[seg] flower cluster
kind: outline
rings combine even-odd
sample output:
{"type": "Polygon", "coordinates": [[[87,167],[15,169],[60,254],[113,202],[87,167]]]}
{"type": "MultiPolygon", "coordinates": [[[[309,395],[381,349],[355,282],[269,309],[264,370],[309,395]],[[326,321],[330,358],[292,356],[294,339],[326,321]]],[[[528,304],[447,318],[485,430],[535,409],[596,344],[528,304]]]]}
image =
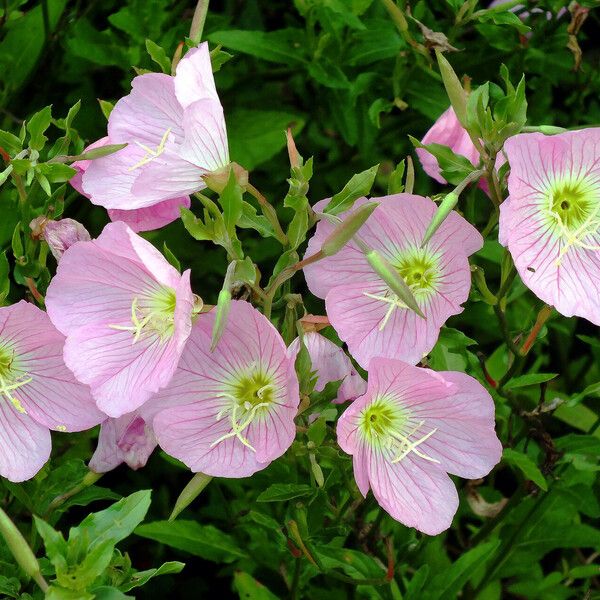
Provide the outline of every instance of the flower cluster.
{"type": "MultiPolygon", "coordinates": [[[[352,458],[356,483],[364,497],[370,489],[381,506],[394,518],[431,536],[449,528],[458,505],[458,492],[450,477],[484,478],[501,458],[502,448],[494,429],[494,401],[483,385],[466,373],[431,370],[426,363],[448,318],[461,313],[471,290],[470,257],[483,247],[483,235],[456,210],[442,211],[432,199],[407,192],[357,201],[336,216],[328,199],[312,206],[316,229],[299,264],[311,293],[324,301],[326,316],[318,317],[329,333],[307,328],[288,346],[270,319],[272,294],[250,282],[248,300],[232,300],[232,279],[243,260],[233,259],[217,307],[209,307],[192,291],[190,271],[179,272],[152,244],[137,233],[170,224],[211,177],[230,173],[225,121],[212,74],[208,44],[189,50],[172,75],[146,74],[134,78],[131,93],[117,103],[110,115],[107,136],[88,146],[86,153],[118,144],[117,152],[76,162],[72,186],[108,212],[111,221],[94,240],[82,226],[69,218],[55,223],[41,216],[30,224],[34,235],[46,241],[59,265],[45,295],[46,312],[24,302],[0,309],[0,474],[16,482],[34,476],[50,455],[50,431],[77,431],[101,424],[97,448],[89,467],[98,474],[124,463],[135,469],[144,466],[157,445],[198,473],[214,477],[247,477],[266,467],[293,446],[299,405],[310,401],[303,387],[321,393],[330,382],[339,382],[335,404],[349,403],[337,422],[337,443],[352,458]],[[300,353],[311,361],[309,386],[302,386],[295,367],[300,353]],[[401,287],[373,265],[372,255],[377,255],[401,287]],[[334,247],[331,240],[341,236],[344,243],[334,247]]],[[[442,144],[468,159],[474,169],[487,160],[486,173],[509,161],[508,199],[499,206],[499,240],[507,247],[524,284],[564,315],[580,315],[600,325],[600,169],[597,161],[600,128],[547,136],[535,133],[510,136],[499,155],[480,156],[479,143],[461,125],[453,108],[448,109],[422,140],[424,144],[442,144]]],[[[423,148],[416,150],[427,174],[444,185],[439,164],[423,148]]],[[[266,211],[265,223],[278,223],[276,213],[266,211]]]]}

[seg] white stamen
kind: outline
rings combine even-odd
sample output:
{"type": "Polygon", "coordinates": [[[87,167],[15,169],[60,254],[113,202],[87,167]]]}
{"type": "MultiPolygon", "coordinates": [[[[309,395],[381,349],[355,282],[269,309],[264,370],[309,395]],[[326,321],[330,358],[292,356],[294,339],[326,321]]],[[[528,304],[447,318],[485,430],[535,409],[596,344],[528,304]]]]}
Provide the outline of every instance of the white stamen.
{"type": "Polygon", "coordinates": [[[164,134],[158,146],[154,150],[147,146],[141,143],[136,140],[135,144],[144,150],[146,153],[142,159],[137,163],[131,167],[128,168],[128,172],[134,170],[149,163],[162,154],[165,150],[166,143],[171,130],[169,127],[164,134]]]}

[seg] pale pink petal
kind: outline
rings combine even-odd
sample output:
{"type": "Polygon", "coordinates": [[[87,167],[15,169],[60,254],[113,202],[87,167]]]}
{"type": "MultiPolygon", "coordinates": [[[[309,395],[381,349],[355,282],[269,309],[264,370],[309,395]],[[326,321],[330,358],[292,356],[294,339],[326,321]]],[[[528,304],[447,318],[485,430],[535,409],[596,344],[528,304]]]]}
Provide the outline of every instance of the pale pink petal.
{"type": "Polygon", "coordinates": [[[224,332],[215,350],[210,351],[214,312],[201,316],[192,330],[178,369],[170,385],[146,406],[143,413],[146,419],[154,413],[153,429],[163,450],[186,463],[192,470],[215,476],[244,477],[266,467],[270,462],[284,453],[291,444],[295,435],[294,419],[299,401],[298,384],[293,362],[288,356],[282,338],[270,322],[247,302],[235,301],[230,310],[224,332]],[[269,410],[252,420],[242,433],[254,449],[245,446],[236,436],[217,441],[232,430],[229,419],[223,412],[231,402],[224,396],[229,382],[236,381],[248,371],[259,367],[272,378],[275,397],[269,410]]]}
{"type": "Polygon", "coordinates": [[[108,214],[111,221],[121,221],[125,223],[135,232],[149,231],[161,228],[180,218],[180,207],[190,208],[191,203],[189,196],[185,196],[163,201],[148,207],[134,210],[129,210],[109,209],[108,214]]]}
{"type": "MultiPolygon", "coordinates": [[[[32,304],[22,301],[12,306],[0,309],[4,317],[0,323],[0,343],[9,343],[14,353],[14,361],[23,373],[23,379],[31,379],[28,383],[17,388],[12,394],[20,403],[27,415],[46,427],[57,431],[79,431],[88,429],[102,421],[105,417],[95,406],[88,387],[76,381],[72,373],[65,365],[63,359],[64,336],[54,328],[47,314],[32,304]]],[[[5,397],[0,395],[0,402],[5,401],[5,397]]]]}
{"type": "Polygon", "coordinates": [[[597,230],[584,236],[583,242],[590,248],[575,244],[570,246],[551,214],[550,206],[554,185],[583,182],[592,198],[600,194],[600,128],[592,128],[552,136],[537,134],[521,134],[506,141],[505,148],[511,167],[509,182],[510,199],[501,206],[499,239],[509,250],[522,280],[540,299],[553,306],[564,316],[582,316],[596,324],[600,324],[600,252],[595,248],[600,246],[600,235],[597,230]]]}
{"type": "Polygon", "coordinates": [[[155,287],[157,282],[172,288],[176,288],[181,276],[149,242],[138,236],[122,222],[107,224],[98,239],[87,242],[80,242],[69,248],[62,257],[55,276],[49,285],[46,297],[47,311],[54,325],[67,336],[72,329],[96,322],[119,324],[130,319],[132,300],[144,291],[155,287]]]}
{"type": "MultiPolygon", "coordinates": [[[[437,120],[422,139],[422,143],[426,145],[431,143],[435,143],[447,146],[456,154],[464,156],[475,166],[479,161],[479,154],[473,144],[468,134],[458,120],[452,107],[449,107],[437,120]]],[[[447,183],[441,174],[437,159],[426,150],[422,148],[417,148],[416,152],[426,173],[441,184],[447,183]]]]}
{"type": "MultiPolygon", "coordinates": [[[[80,194],[85,195],[83,190],[82,179],[83,175],[92,161],[90,160],[82,160],[72,163],[70,166],[78,171],[69,181],[73,188],[77,190],[80,194]]],[[[110,144],[109,136],[106,136],[88,145],[84,150],[84,153],[104,146],[110,144]]]]}
{"type": "Polygon", "coordinates": [[[32,478],[43,466],[50,457],[51,445],[51,437],[48,428],[36,423],[30,416],[20,413],[13,405],[2,398],[0,402],[0,475],[13,482],[20,482],[32,478]]]}
{"type": "Polygon", "coordinates": [[[144,466],[157,444],[151,428],[138,413],[134,412],[124,415],[117,419],[108,419],[102,424],[96,450],[89,464],[90,469],[98,473],[105,473],[115,468],[124,462],[131,468],[136,470],[144,466]]]}
{"type": "Polygon", "coordinates": [[[176,97],[174,78],[166,74],[150,73],[135,77],[132,82],[132,92],[117,102],[109,117],[108,130],[108,135],[112,143],[129,143],[135,140],[152,148],[157,147],[168,130],[178,144],[182,142],[184,135],[182,125],[183,109],[176,97]]]}
{"type": "MultiPolygon", "coordinates": [[[[322,391],[329,382],[342,381],[335,402],[341,403],[355,398],[363,394],[366,389],[366,383],[354,368],[350,360],[340,347],[322,335],[316,332],[306,332],[303,339],[311,360],[312,368],[316,375],[317,379],[314,389],[317,393],[322,391]]],[[[288,351],[294,360],[300,347],[300,341],[297,337],[289,347],[288,351]]]]}
{"type": "Polygon", "coordinates": [[[485,388],[475,379],[463,373],[455,372],[441,372],[444,379],[456,385],[457,391],[445,399],[409,398],[409,404],[416,419],[424,419],[428,428],[437,428],[436,432],[419,447],[428,455],[440,461],[441,467],[448,472],[469,479],[474,479],[486,476],[500,460],[502,455],[502,446],[494,430],[494,402],[485,388]]]}
{"type": "Polygon", "coordinates": [[[199,100],[208,98],[214,100],[219,101],[218,95],[216,89],[213,75],[209,50],[207,42],[203,42],[196,48],[189,50],[182,59],[177,66],[175,78],[175,92],[178,100],[182,107],[186,108],[191,104],[199,100]]]}

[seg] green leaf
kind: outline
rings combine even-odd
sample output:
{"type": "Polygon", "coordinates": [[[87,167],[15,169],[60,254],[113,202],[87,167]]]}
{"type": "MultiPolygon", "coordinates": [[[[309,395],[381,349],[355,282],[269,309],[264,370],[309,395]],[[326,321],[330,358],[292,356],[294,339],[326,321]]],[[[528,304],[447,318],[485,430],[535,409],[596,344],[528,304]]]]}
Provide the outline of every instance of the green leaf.
{"type": "Polygon", "coordinates": [[[120,585],[120,590],[126,592],[137,587],[140,587],[144,585],[151,579],[157,576],[171,574],[176,574],[181,572],[185,566],[185,563],[176,561],[172,561],[161,564],[161,566],[155,569],[151,569],[144,571],[137,572],[133,574],[130,581],[120,585]]]}
{"type": "Polygon", "coordinates": [[[287,235],[291,249],[295,250],[305,240],[308,227],[308,214],[306,208],[300,208],[295,214],[288,227],[287,235]]]}
{"type": "Polygon", "coordinates": [[[225,187],[219,196],[219,202],[223,209],[223,217],[226,230],[232,238],[235,237],[235,230],[237,222],[242,213],[242,197],[243,193],[241,188],[238,183],[233,169],[231,168],[228,181],[225,187]]]}
{"type": "Polygon", "coordinates": [[[10,291],[10,280],[9,276],[10,272],[9,264],[6,255],[6,251],[0,253],[0,305],[2,305],[7,297],[10,291]]]}
{"type": "Polygon", "coordinates": [[[181,272],[181,266],[180,262],[174,254],[170,250],[167,245],[165,240],[163,243],[163,253],[168,262],[176,269],[181,272]]]}
{"type": "Polygon", "coordinates": [[[531,28],[525,24],[521,18],[510,10],[504,9],[501,13],[493,9],[492,10],[488,10],[480,12],[479,21],[486,22],[490,21],[497,25],[507,25],[512,27],[522,34],[525,34],[531,31],[531,28]]]}
{"type": "Polygon", "coordinates": [[[253,229],[259,233],[263,237],[275,237],[274,231],[272,226],[266,218],[262,215],[258,215],[254,206],[243,200],[242,207],[242,213],[239,218],[237,223],[240,228],[248,228],[253,229]]]}
{"type": "Polygon", "coordinates": [[[440,168],[441,175],[450,183],[454,185],[458,184],[475,169],[472,163],[464,156],[455,153],[447,146],[435,143],[423,144],[414,137],[409,135],[409,137],[415,148],[421,148],[427,150],[431,155],[435,157],[440,168]]]}
{"type": "Polygon", "coordinates": [[[9,132],[0,129],[0,145],[9,155],[13,155],[17,154],[21,151],[22,145],[21,140],[16,136],[9,132]]]}
{"type": "Polygon", "coordinates": [[[216,44],[220,44],[227,48],[248,54],[269,61],[290,65],[297,65],[306,62],[304,51],[306,44],[304,30],[290,28],[271,32],[235,30],[213,32],[208,37],[209,41],[216,44]]]}
{"type": "Polygon", "coordinates": [[[262,584],[247,573],[240,571],[236,571],[234,574],[234,587],[239,595],[240,600],[279,600],[279,598],[273,594],[262,584]]]}
{"type": "Polygon", "coordinates": [[[559,375],[555,373],[532,373],[512,378],[505,384],[504,388],[508,390],[515,389],[532,385],[537,385],[552,380],[559,375]]]}
{"type": "Polygon", "coordinates": [[[77,172],[75,169],[65,164],[57,163],[42,163],[36,166],[36,171],[42,174],[51,183],[59,183],[68,182],[77,172]]]}
{"type": "Polygon", "coordinates": [[[532,481],[543,490],[547,492],[548,486],[545,478],[535,463],[525,454],[514,449],[506,448],[503,452],[503,460],[507,463],[519,469],[527,479],[532,481]]]}
{"type": "Polygon", "coordinates": [[[51,106],[47,106],[36,113],[27,121],[26,125],[29,136],[29,147],[34,150],[42,150],[48,138],[44,134],[50,125],[52,119],[51,106]]]}
{"type": "Polygon", "coordinates": [[[108,101],[100,99],[98,99],[98,102],[100,106],[102,112],[107,121],[114,107],[114,104],[108,101]]]}
{"type": "Polygon", "coordinates": [[[252,170],[272,157],[285,148],[286,144],[285,132],[289,126],[294,136],[304,128],[305,121],[304,117],[295,113],[267,110],[238,109],[229,114],[227,119],[230,147],[231,160],[238,163],[248,170],[252,170]]]}
{"type": "Polygon", "coordinates": [[[370,192],[379,168],[378,164],[360,173],[353,175],[341,191],[334,195],[324,211],[329,214],[336,215],[352,207],[355,201],[362,196],[367,196],[370,192]]]}
{"type": "Polygon", "coordinates": [[[36,515],[33,515],[35,526],[43,541],[46,551],[47,556],[55,567],[57,571],[66,569],[67,561],[68,547],[67,543],[62,534],[36,515]]]}
{"type": "Polygon", "coordinates": [[[151,497],[151,490],[141,490],[115,503],[105,510],[88,515],[77,527],[71,529],[69,541],[83,535],[87,535],[90,542],[89,551],[108,540],[114,545],[131,534],[139,523],[144,519],[150,505],[151,497]]]}
{"type": "Polygon", "coordinates": [[[161,69],[163,73],[171,74],[171,61],[168,57],[164,49],[153,41],[149,39],[145,39],[145,46],[148,53],[151,58],[161,69]]]}
{"type": "Polygon", "coordinates": [[[313,494],[315,490],[311,486],[304,484],[281,484],[277,483],[271,485],[258,496],[256,500],[258,502],[281,502],[301,497],[305,497],[313,494]]]}
{"type": "Polygon", "coordinates": [[[462,555],[446,569],[440,572],[436,573],[423,590],[422,598],[426,598],[429,600],[444,600],[457,597],[460,591],[482,564],[493,557],[495,551],[500,544],[500,540],[494,540],[477,546],[462,555]]]}
{"type": "Polygon", "coordinates": [[[387,191],[388,195],[396,194],[404,192],[404,177],[406,162],[407,161],[403,160],[398,163],[394,169],[390,174],[388,182],[388,186],[387,191]]]}
{"type": "Polygon", "coordinates": [[[230,563],[237,559],[246,557],[245,552],[240,548],[235,539],[211,525],[202,525],[195,521],[178,520],[173,522],[165,521],[158,521],[139,526],[135,531],[137,535],[148,538],[211,561],[230,563]]]}

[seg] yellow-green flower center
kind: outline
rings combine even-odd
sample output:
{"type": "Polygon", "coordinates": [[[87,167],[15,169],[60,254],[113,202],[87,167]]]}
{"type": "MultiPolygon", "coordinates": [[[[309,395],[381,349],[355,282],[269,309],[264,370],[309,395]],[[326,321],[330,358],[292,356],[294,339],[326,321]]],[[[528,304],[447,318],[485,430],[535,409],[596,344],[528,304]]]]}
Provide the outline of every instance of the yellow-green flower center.
{"type": "Polygon", "coordinates": [[[556,186],[550,193],[550,200],[552,204],[552,210],[565,228],[572,230],[582,225],[591,214],[594,204],[592,200],[580,183],[566,183],[556,186]]]}
{"type": "Polygon", "coordinates": [[[21,361],[17,355],[13,343],[0,339],[0,400],[4,398],[11,402],[18,411],[25,414],[26,411],[16,394],[16,390],[31,382],[32,378],[26,373],[22,367],[21,361]]]}
{"type": "Polygon", "coordinates": [[[421,451],[418,447],[435,434],[437,428],[427,430],[424,420],[417,421],[410,413],[396,398],[386,395],[377,397],[366,407],[362,410],[358,417],[358,432],[364,441],[376,451],[385,451],[387,457],[391,463],[398,463],[411,453],[425,460],[432,462],[440,462],[421,451]]]}
{"type": "Polygon", "coordinates": [[[251,366],[226,385],[220,396],[226,403],[216,416],[217,421],[227,417],[231,429],[212,443],[211,447],[215,446],[225,440],[235,437],[244,445],[252,451],[256,451],[244,434],[245,430],[249,427],[254,420],[267,412],[275,400],[276,393],[274,377],[259,367],[251,366]]]}
{"type": "Polygon", "coordinates": [[[176,294],[174,289],[165,286],[161,286],[135,297],[132,301],[131,310],[131,325],[124,325],[110,324],[110,328],[123,331],[130,331],[133,336],[133,341],[137,342],[142,335],[158,336],[163,342],[173,336],[174,328],[174,318],[176,306],[176,294]]]}

